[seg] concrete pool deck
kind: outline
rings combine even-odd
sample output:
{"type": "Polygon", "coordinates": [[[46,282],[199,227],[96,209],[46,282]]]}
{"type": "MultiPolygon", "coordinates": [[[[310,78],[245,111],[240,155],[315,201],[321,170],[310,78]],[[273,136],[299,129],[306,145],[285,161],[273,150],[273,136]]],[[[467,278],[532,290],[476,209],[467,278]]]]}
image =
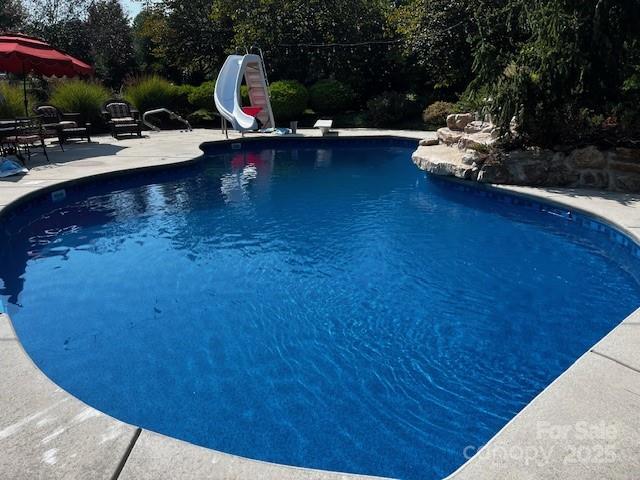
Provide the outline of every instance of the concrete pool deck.
{"type": "MultiPolygon", "coordinates": [[[[0,314],[0,479],[87,479],[329,479],[374,478],[282,466],[251,460],[198,447],[120,422],[86,405],[55,385],[36,367],[23,349],[6,314],[0,314]]],[[[481,445],[469,445],[466,455],[477,454],[449,478],[457,479],[605,479],[634,479],[640,476],[640,311],[632,315],[580,359],[521,412],[480,451],[481,445]]],[[[11,203],[57,185],[85,178],[125,171],[185,163],[202,154],[198,146],[205,141],[223,140],[224,136],[215,130],[198,130],[189,133],[169,132],[150,134],[148,138],[117,141],[109,137],[98,137],[93,144],[80,143],[67,146],[64,153],[55,145],[49,151],[52,164],[42,164],[40,155],[33,160],[34,168],[25,177],[0,179],[0,211],[11,203]]],[[[573,190],[497,187],[517,194],[548,201],[593,215],[619,228],[640,243],[640,195],[573,190]]],[[[419,139],[428,136],[426,132],[363,130],[340,130],[340,136],[394,136],[419,139]]],[[[303,136],[319,136],[318,131],[302,130],[303,136]]]]}

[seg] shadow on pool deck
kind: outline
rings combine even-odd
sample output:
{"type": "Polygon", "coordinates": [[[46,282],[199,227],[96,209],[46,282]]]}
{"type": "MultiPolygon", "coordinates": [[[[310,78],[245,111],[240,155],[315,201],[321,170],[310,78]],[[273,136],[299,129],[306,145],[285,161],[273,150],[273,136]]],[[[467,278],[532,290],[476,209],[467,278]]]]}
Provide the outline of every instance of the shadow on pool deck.
{"type": "Polygon", "coordinates": [[[550,188],[543,189],[549,192],[549,193],[577,198],[590,198],[594,197],[614,201],[624,205],[631,205],[636,202],[640,202],[640,193],[626,193],[598,190],[591,190],[571,188],[550,187],[550,188]]]}
{"type": "MultiPolygon", "coordinates": [[[[64,152],[57,143],[47,144],[47,153],[49,157],[49,163],[46,158],[41,149],[33,149],[31,158],[26,161],[26,165],[29,170],[40,170],[66,164],[75,161],[114,155],[127,148],[126,139],[122,139],[122,144],[101,143],[95,141],[90,143],[84,142],[68,143],[64,145],[64,152]]],[[[18,183],[24,176],[13,176],[11,177],[0,178],[0,182],[5,183],[18,183]]]]}

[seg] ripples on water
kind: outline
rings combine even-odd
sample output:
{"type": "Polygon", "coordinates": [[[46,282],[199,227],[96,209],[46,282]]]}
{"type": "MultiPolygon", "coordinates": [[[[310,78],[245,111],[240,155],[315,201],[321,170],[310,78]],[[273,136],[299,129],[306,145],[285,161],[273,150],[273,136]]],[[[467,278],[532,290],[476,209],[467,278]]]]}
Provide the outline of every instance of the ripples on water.
{"type": "Polygon", "coordinates": [[[465,446],[481,446],[541,390],[640,303],[640,289],[633,275],[636,265],[623,253],[612,256],[608,244],[561,219],[461,192],[429,180],[411,164],[409,147],[372,146],[355,148],[267,150],[214,157],[193,166],[71,189],[65,203],[32,205],[5,227],[0,272],[4,296],[20,337],[31,357],[54,381],[88,403],[127,422],[227,452],[285,464],[414,479],[443,477],[464,462],[465,446]]]}

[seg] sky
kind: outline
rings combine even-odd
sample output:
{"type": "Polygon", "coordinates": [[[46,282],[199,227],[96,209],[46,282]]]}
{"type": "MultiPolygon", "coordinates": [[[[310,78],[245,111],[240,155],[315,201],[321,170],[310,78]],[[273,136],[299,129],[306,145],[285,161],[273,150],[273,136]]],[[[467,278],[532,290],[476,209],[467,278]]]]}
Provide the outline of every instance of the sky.
{"type": "Polygon", "coordinates": [[[130,17],[134,17],[139,13],[142,6],[143,5],[139,2],[132,0],[121,0],[123,5],[125,8],[130,17]]]}

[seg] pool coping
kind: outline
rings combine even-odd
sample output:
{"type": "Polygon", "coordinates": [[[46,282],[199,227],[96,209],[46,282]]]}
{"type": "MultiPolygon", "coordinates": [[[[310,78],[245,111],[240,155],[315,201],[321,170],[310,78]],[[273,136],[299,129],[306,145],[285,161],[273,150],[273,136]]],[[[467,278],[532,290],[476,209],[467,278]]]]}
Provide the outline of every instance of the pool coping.
{"type": "MultiPolygon", "coordinates": [[[[130,478],[215,478],[298,479],[377,478],[278,465],[244,458],[196,446],[121,422],[93,409],[55,385],[33,363],[20,344],[8,315],[0,313],[0,392],[12,392],[0,397],[0,446],[7,454],[0,461],[0,472],[10,479],[28,471],[33,478],[86,478],[88,471],[95,478],[125,479],[130,478]]],[[[633,390],[635,381],[640,385],[640,355],[634,354],[640,344],[640,336],[628,334],[626,326],[640,325],[640,309],[616,328],[550,385],[517,415],[482,449],[448,478],[551,478],[561,470],[566,478],[573,478],[572,471],[565,471],[557,461],[542,467],[531,477],[531,467],[517,460],[506,460],[500,463],[484,454],[521,431],[529,431],[532,423],[544,417],[546,410],[553,410],[558,398],[574,398],[576,386],[590,382],[581,370],[594,371],[594,364],[607,370],[609,381],[589,386],[593,390],[611,388],[611,381],[633,390]]],[[[505,193],[568,209],[596,219],[615,228],[640,244],[640,217],[628,214],[638,205],[629,206],[627,199],[618,201],[620,207],[615,207],[616,198],[623,199],[622,195],[600,192],[548,190],[476,185],[472,187],[505,193]],[[602,195],[615,200],[612,205],[593,208],[602,195]]],[[[200,155],[191,150],[175,156],[150,152],[144,156],[145,162],[133,161],[82,171],[72,168],[67,172],[61,167],[58,174],[37,176],[24,187],[11,187],[17,190],[3,199],[0,195],[0,218],[14,207],[46,191],[52,192],[77,183],[152,169],[163,169],[197,162],[200,155]]],[[[370,130],[340,131],[353,138],[407,138],[418,141],[428,133],[370,130]]],[[[213,144],[260,140],[235,137],[229,140],[217,136],[213,144]]],[[[637,420],[623,416],[621,423],[636,427],[637,420]]],[[[315,131],[303,133],[302,139],[316,137],[315,131]]],[[[640,445],[640,439],[630,431],[630,438],[640,445]]],[[[556,446],[564,442],[542,438],[556,446]]],[[[577,478],[586,478],[581,465],[577,478]]],[[[210,130],[196,138],[214,136],[210,130]]],[[[144,152],[149,145],[140,144],[144,152]]],[[[132,155],[128,159],[143,158],[132,155]]]]}

